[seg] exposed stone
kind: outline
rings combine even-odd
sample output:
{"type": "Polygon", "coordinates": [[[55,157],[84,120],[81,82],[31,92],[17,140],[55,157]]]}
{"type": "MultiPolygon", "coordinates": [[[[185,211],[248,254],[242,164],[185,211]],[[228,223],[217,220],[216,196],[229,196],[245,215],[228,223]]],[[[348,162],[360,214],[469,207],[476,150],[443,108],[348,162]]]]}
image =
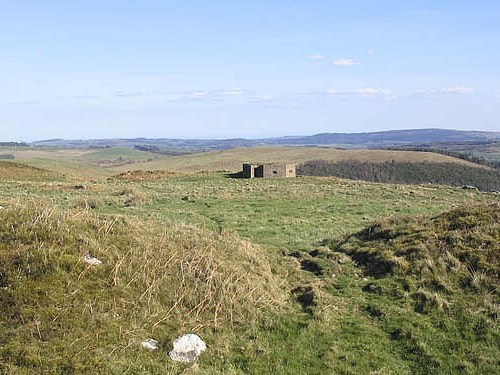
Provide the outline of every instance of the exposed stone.
{"type": "Polygon", "coordinates": [[[198,358],[206,349],[206,344],[198,335],[194,334],[186,334],[174,340],[173,345],[173,350],[169,354],[170,358],[175,361],[186,363],[190,363],[195,362],[198,358]]]}
{"type": "Polygon", "coordinates": [[[92,255],[86,254],[83,258],[84,262],[90,265],[101,265],[102,263],[102,261],[97,258],[90,256],[92,255]]]}
{"type": "Polygon", "coordinates": [[[159,349],[158,348],[158,341],[154,339],[150,338],[141,342],[141,346],[146,349],[153,350],[159,349]]]}

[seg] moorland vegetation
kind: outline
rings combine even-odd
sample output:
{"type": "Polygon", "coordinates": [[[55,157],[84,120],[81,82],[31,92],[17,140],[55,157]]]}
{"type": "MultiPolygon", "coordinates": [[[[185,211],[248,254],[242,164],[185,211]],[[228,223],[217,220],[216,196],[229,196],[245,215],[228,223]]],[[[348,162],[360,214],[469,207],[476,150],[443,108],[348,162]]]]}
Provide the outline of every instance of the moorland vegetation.
{"type": "Polygon", "coordinates": [[[500,191],[500,171],[493,169],[487,169],[469,165],[460,165],[456,163],[445,163],[425,162],[419,163],[390,161],[382,163],[350,161],[333,162],[322,160],[312,160],[299,165],[297,171],[298,175],[311,176],[330,176],[383,183],[408,184],[436,184],[463,187],[474,187],[483,191],[500,191]]]}
{"type": "MultiPolygon", "coordinates": [[[[500,195],[442,185],[409,185],[376,183],[328,177],[301,177],[294,179],[259,180],[229,179],[226,173],[206,172],[187,174],[148,171],[124,173],[119,166],[105,168],[65,158],[72,153],[57,152],[57,158],[21,161],[37,168],[7,161],[0,163],[0,289],[0,371],[7,374],[57,373],[76,374],[95,372],[106,374],[328,374],[405,374],[496,373],[500,367],[499,221],[500,195]],[[209,345],[195,366],[173,363],[167,355],[175,336],[189,332],[198,333],[209,345]],[[146,351],[139,342],[150,337],[159,340],[159,351],[146,351]],[[82,260],[87,253],[100,259],[103,265],[90,266],[82,260]]],[[[217,165],[214,155],[203,154],[198,165],[217,165]]],[[[104,149],[103,157],[117,154],[104,149]]],[[[194,164],[193,156],[182,156],[194,164]]]]}

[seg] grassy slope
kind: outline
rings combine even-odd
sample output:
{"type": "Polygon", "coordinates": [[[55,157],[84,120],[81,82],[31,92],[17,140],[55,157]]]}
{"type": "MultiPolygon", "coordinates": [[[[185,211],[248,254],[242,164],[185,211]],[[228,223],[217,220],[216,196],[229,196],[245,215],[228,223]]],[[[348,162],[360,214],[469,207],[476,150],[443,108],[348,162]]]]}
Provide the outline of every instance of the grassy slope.
{"type": "Polygon", "coordinates": [[[91,179],[103,179],[112,175],[112,172],[89,164],[77,161],[36,158],[30,158],[28,159],[20,159],[15,161],[18,163],[50,171],[59,175],[64,175],[70,178],[91,179]]]}
{"type": "Polygon", "coordinates": [[[89,148],[74,148],[38,147],[21,148],[5,147],[0,147],[0,150],[5,154],[12,154],[18,159],[29,159],[33,158],[50,159],[74,161],[83,161],[92,162],[116,159],[121,157],[125,160],[140,161],[144,161],[155,156],[156,155],[148,152],[140,151],[129,148],[122,148],[118,147],[99,149],[89,148]]]}
{"type": "Polygon", "coordinates": [[[347,254],[361,266],[365,275],[371,278],[362,288],[366,296],[365,311],[373,320],[399,347],[399,351],[410,360],[413,374],[442,373],[496,373],[500,368],[499,350],[500,338],[499,320],[500,312],[500,204],[456,209],[433,218],[423,217],[417,218],[411,217],[381,221],[352,236],[346,241],[331,248],[347,254]]]}
{"type": "MultiPolygon", "coordinates": [[[[275,309],[284,302],[284,294],[261,249],[230,236],[222,236],[186,226],[163,229],[120,218],[99,218],[88,210],[73,210],[62,212],[48,205],[27,208],[13,207],[0,213],[0,293],[1,307],[0,371],[10,373],[151,373],[163,373],[166,367],[176,370],[161,354],[150,356],[140,348],[140,341],[152,336],[162,339],[180,334],[185,330],[198,332],[209,341],[216,331],[220,337],[244,323],[249,327],[266,310],[275,309]],[[103,260],[102,266],[88,266],[81,259],[87,252],[103,260]]],[[[164,350],[168,349],[170,342],[163,342],[164,350]]],[[[225,348],[219,347],[217,353],[224,353],[225,348]]],[[[207,358],[216,356],[214,351],[207,358]]]]}
{"type": "Polygon", "coordinates": [[[99,178],[108,177],[116,172],[114,172],[101,167],[120,165],[129,165],[133,163],[142,162],[153,159],[157,156],[151,153],[125,148],[93,149],[67,149],[40,147],[41,148],[17,148],[1,147],[2,153],[14,155],[16,162],[53,171],[59,174],[64,174],[75,177],[90,178],[99,178]]]}
{"type": "MultiPolygon", "coordinates": [[[[152,162],[134,165],[134,168],[147,169],[153,170],[158,169],[193,172],[202,171],[219,171],[223,170],[234,171],[240,171],[243,162],[292,162],[299,163],[304,161],[321,159],[334,161],[349,160],[380,162],[390,161],[429,162],[454,162],[466,165],[464,161],[438,154],[417,152],[376,150],[341,150],[329,148],[287,147],[274,147],[272,148],[245,148],[223,151],[218,151],[174,157],[160,159],[152,162]]],[[[119,170],[132,169],[128,166],[122,166],[119,170]]],[[[467,163],[471,166],[476,164],[467,163]]]]}
{"type": "Polygon", "coordinates": [[[218,151],[170,157],[162,157],[146,152],[128,149],[112,148],[103,150],[75,149],[23,149],[19,150],[3,148],[5,152],[14,154],[18,162],[51,170],[72,176],[79,176],[83,178],[98,178],[107,177],[113,174],[130,170],[164,170],[180,172],[218,171],[239,171],[243,162],[253,161],[262,162],[292,162],[299,163],[311,160],[321,160],[336,161],[349,160],[379,162],[393,161],[398,162],[431,162],[442,163],[449,162],[478,167],[477,165],[446,156],[432,153],[400,151],[372,150],[341,150],[329,148],[295,147],[268,147],[266,148],[245,148],[222,151],[218,151]]]}
{"type": "Polygon", "coordinates": [[[106,149],[87,153],[79,158],[79,160],[89,162],[97,162],[97,163],[105,161],[121,159],[127,161],[131,161],[135,162],[142,161],[147,161],[148,159],[152,159],[158,156],[158,155],[148,152],[136,150],[128,148],[110,148],[106,149]]]}
{"type": "Polygon", "coordinates": [[[16,162],[8,162],[0,161],[0,180],[6,181],[13,180],[37,180],[50,179],[57,178],[58,174],[52,171],[44,169],[31,166],[24,165],[16,162]]]}
{"type": "MultiPolygon", "coordinates": [[[[8,270],[23,298],[15,306],[28,311],[26,320],[14,324],[3,317],[2,324],[10,330],[0,347],[3,351],[4,367],[15,373],[32,373],[43,366],[65,366],[67,373],[84,373],[87,366],[96,366],[106,372],[125,373],[126,365],[131,364],[130,373],[181,373],[185,367],[171,364],[164,354],[177,333],[195,329],[209,342],[209,352],[200,360],[200,373],[247,374],[276,373],[409,374],[426,367],[400,341],[392,338],[388,328],[375,319],[377,308],[388,315],[394,302],[385,294],[376,301],[363,288],[376,280],[342,251],[333,251],[320,246],[326,239],[341,240],[344,236],[362,229],[375,220],[388,216],[400,217],[409,214],[437,214],[456,206],[500,201],[497,195],[434,186],[416,187],[364,183],[327,178],[299,178],[292,180],[247,180],[229,179],[219,175],[195,175],[147,181],[113,181],[88,183],[87,190],[75,190],[70,182],[1,181],[0,204],[13,210],[0,212],[3,251],[11,257],[19,254],[20,268],[8,270]],[[152,279],[127,287],[128,282],[141,272],[142,265],[168,258],[179,247],[191,252],[199,247],[225,259],[223,273],[229,276],[244,256],[246,245],[233,235],[247,238],[261,246],[264,251],[253,249],[259,261],[246,265],[250,271],[266,275],[276,300],[285,291],[290,300],[281,310],[270,304],[258,313],[248,307],[241,311],[239,321],[243,324],[199,327],[199,322],[182,323],[185,310],[153,328],[155,322],[148,315],[148,302],[140,299],[152,279]],[[80,252],[87,249],[106,260],[104,269],[86,271],[79,259],[80,252]],[[162,351],[153,353],[140,351],[139,340],[150,335],[161,339],[162,351]],[[113,271],[121,259],[127,264],[119,288],[112,287],[113,271]],[[40,201],[47,202],[53,213],[41,215],[40,201]],[[82,291],[80,300],[71,295],[72,286],[82,291]],[[32,280],[26,269],[38,271],[39,279],[32,280]],[[179,228],[184,223],[197,225],[200,229],[179,228]],[[53,324],[58,311],[62,314],[61,325],[53,324]],[[42,322],[40,339],[34,319],[42,322]],[[27,339],[30,347],[24,350],[18,344],[27,339]],[[281,281],[279,287],[271,280],[275,277],[281,281]],[[132,248],[140,250],[142,254],[130,252],[132,248]],[[21,209],[30,204],[35,210],[21,209]],[[52,291],[46,285],[58,285],[52,291]],[[70,343],[67,353],[62,347],[70,343]],[[55,261],[52,269],[49,260],[55,261]]],[[[415,326],[405,326],[401,333],[408,343],[431,330],[419,330],[434,317],[414,312],[414,304],[409,301],[407,306],[391,314],[391,325],[410,317],[415,326]]],[[[183,295],[172,295],[160,285],[171,285],[175,279],[153,284],[162,292],[150,302],[158,315],[167,314],[159,305],[170,307],[183,295]]],[[[442,359],[450,348],[440,340],[441,347],[432,346],[444,370],[451,368],[442,359]]],[[[462,363],[469,373],[480,373],[485,360],[478,363],[462,363]]],[[[6,298],[15,298],[12,286],[2,290],[6,298]]],[[[207,309],[201,316],[213,317],[213,310],[207,309]]],[[[496,353],[494,347],[484,355],[489,358],[496,353]]],[[[3,267],[16,263],[6,262],[3,267]]]]}

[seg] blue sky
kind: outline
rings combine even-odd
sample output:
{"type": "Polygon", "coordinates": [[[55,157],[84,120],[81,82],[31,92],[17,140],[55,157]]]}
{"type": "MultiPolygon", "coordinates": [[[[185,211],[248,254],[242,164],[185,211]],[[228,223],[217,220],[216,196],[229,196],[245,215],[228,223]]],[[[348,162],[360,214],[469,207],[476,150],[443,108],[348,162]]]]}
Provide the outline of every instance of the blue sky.
{"type": "Polygon", "coordinates": [[[80,138],[142,137],[197,138],[262,137],[311,134],[323,132],[357,132],[434,127],[455,129],[500,131],[500,1],[494,0],[349,1],[299,0],[206,1],[190,0],[84,0],[0,0],[0,140],[28,141],[52,138],[80,138]]]}

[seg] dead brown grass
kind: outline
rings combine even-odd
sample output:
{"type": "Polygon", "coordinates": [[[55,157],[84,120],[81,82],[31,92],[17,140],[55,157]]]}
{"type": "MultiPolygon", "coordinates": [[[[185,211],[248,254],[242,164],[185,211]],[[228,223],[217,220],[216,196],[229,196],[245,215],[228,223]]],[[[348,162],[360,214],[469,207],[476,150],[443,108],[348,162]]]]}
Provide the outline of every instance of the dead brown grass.
{"type": "Polygon", "coordinates": [[[13,162],[8,162],[0,161],[0,179],[4,181],[8,181],[9,180],[13,181],[30,180],[39,180],[58,177],[56,176],[58,175],[54,172],[39,168],[25,165],[13,162]]]}
{"type": "MultiPolygon", "coordinates": [[[[192,226],[183,225],[162,227],[121,217],[99,216],[86,206],[64,211],[34,202],[28,207],[23,204],[2,210],[0,225],[5,241],[0,245],[0,259],[5,277],[17,281],[10,286],[14,297],[18,288],[24,288],[23,276],[37,285],[31,285],[32,289],[50,287],[44,283],[66,287],[50,289],[47,296],[57,303],[58,308],[68,308],[67,324],[80,317],[70,315],[86,312],[92,316],[103,312],[110,324],[121,324],[127,326],[126,322],[151,332],[165,325],[175,325],[179,330],[186,329],[196,331],[206,328],[218,328],[226,324],[246,324],[264,310],[273,310],[285,301],[285,293],[277,277],[273,274],[269,260],[261,248],[225,232],[219,234],[192,226]],[[94,271],[82,264],[81,258],[86,253],[103,260],[103,265],[94,271]],[[80,291],[78,296],[67,301],[57,299],[70,289],[80,291]]],[[[32,295],[33,300],[26,304],[21,300],[15,302],[16,307],[41,314],[34,306],[46,304],[32,295]]],[[[49,306],[43,314],[51,315],[49,306]]]]}

